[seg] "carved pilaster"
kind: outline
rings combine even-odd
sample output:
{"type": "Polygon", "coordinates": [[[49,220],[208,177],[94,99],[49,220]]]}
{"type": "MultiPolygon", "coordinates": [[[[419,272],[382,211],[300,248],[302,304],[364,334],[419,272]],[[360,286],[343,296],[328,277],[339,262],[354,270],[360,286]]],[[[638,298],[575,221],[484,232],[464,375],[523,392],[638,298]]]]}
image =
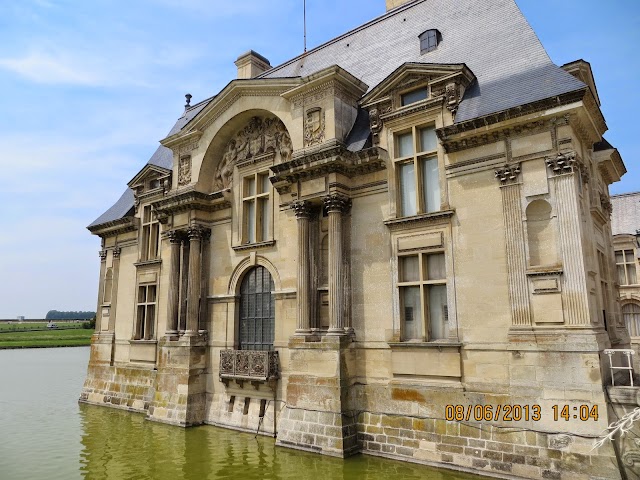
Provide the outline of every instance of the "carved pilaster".
{"type": "Polygon", "coordinates": [[[188,229],[187,233],[189,240],[189,262],[188,285],[188,294],[186,328],[185,335],[197,335],[199,323],[200,300],[201,292],[201,273],[202,269],[201,256],[201,246],[204,238],[208,237],[210,230],[199,226],[193,226],[188,229]]]}
{"type": "Polygon", "coordinates": [[[581,236],[581,214],[578,202],[578,195],[574,178],[570,175],[557,175],[551,180],[555,189],[556,205],[558,217],[559,237],[562,256],[563,273],[562,278],[562,303],[566,325],[589,325],[590,321],[588,301],[588,293],[585,286],[586,275],[581,236]]]}
{"type": "Polygon", "coordinates": [[[166,237],[168,238],[170,246],[170,270],[169,275],[168,298],[167,328],[166,335],[178,335],[179,296],[180,282],[180,254],[181,244],[184,236],[184,232],[174,230],[167,233],[166,237]]]}
{"type": "Polygon", "coordinates": [[[324,198],[324,204],[328,214],[329,226],[328,230],[329,240],[329,308],[330,320],[329,335],[344,335],[346,324],[345,319],[344,296],[344,260],[343,243],[344,243],[342,227],[343,223],[343,214],[347,212],[351,205],[351,200],[347,197],[338,193],[334,193],[324,198]]]}
{"type": "Polygon", "coordinates": [[[309,202],[305,201],[297,201],[291,204],[297,218],[298,230],[298,266],[297,289],[297,322],[296,335],[306,335],[311,333],[310,326],[310,284],[309,239],[309,228],[311,213],[311,206],[309,202]]]}
{"type": "Polygon", "coordinates": [[[113,271],[112,286],[110,311],[108,327],[108,332],[115,332],[115,325],[117,312],[118,294],[119,271],[121,248],[117,246],[113,249],[113,258],[112,267],[113,271]]]}
{"type": "Polygon", "coordinates": [[[525,250],[525,238],[522,220],[521,193],[521,186],[517,181],[520,170],[520,165],[508,165],[495,171],[495,177],[502,184],[501,188],[504,226],[509,295],[512,323],[512,328],[521,329],[531,328],[531,311],[526,273],[527,265],[525,250]]]}

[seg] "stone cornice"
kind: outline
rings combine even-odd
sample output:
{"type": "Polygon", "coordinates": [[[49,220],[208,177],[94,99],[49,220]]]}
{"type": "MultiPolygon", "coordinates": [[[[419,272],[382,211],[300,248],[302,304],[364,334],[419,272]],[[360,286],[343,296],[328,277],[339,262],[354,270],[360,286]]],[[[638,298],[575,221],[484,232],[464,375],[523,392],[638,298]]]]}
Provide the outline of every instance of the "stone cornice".
{"type": "Polygon", "coordinates": [[[180,212],[192,210],[198,210],[208,212],[223,210],[231,207],[231,203],[226,199],[222,191],[210,194],[206,194],[198,191],[191,190],[169,196],[152,204],[157,217],[161,223],[170,215],[180,212]]]}
{"type": "Polygon", "coordinates": [[[426,214],[422,214],[409,217],[402,217],[385,221],[384,224],[392,231],[396,230],[407,229],[428,225],[442,223],[449,220],[453,215],[456,212],[452,210],[445,210],[426,214]]]}
{"type": "Polygon", "coordinates": [[[288,162],[272,166],[271,170],[276,174],[270,180],[279,191],[286,191],[286,187],[300,180],[306,180],[323,176],[330,173],[340,173],[350,178],[356,176],[386,169],[387,152],[383,149],[375,147],[356,152],[349,151],[342,145],[330,145],[329,147],[309,152],[303,152],[288,162]]]}
{"type": "Polygon", "coordinates": [[[92,234],[104,237],[113,236],[137,230],[138,220],[132,216],[128,216],[120,219],[97,225],[86,227],[92,234]]]}
{"type": "Polygon", "coordinates": [[[491,143],[519,133],[519,130],[542,128],[554,119],[542,120],[534,120],[518,126],[511,126],[496,130],[490,133],[486,133],[487,127],[552,108],[563,106],[582,101],[587,91],[586,87],[578,90],[505,110],[488,115],[452,125],[437,129],[436,132],[445,149],[449,153],[491,143]],[[483,134],[462,138],[458,135],[475,130],[483,131],[483,134]]]}
{"type": "Polygon", "coordinates": [[[368,89],[368,85],[339,66],[335,65],[312,74],[301,79],[301,84],[292,88],[281,94],[282,97],[293,102],[297,98],[307,94],[317,89],[323,89],[338,84],[346,88],[358,98],[362,96],[368,89]]]}

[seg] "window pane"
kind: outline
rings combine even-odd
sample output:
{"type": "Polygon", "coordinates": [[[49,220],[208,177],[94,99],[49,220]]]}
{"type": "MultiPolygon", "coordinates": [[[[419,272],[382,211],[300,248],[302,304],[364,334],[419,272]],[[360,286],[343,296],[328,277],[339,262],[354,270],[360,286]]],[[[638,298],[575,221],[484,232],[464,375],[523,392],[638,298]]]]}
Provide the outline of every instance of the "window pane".
{"type": "Polygon", "coordinates": [[[420,280],[419,267],[419,259],[417,255],[413,256],[400,257],[401,281],[406,282],[412,282],[420,280]]]}
{"type": "Polygon", "coordinates": [[[421,340],[423,339],[422,330],[422,309],[420,299],[420,287],[403,287],[401,290],[403,329],[404,329],[404,339],[409,340],[416,339],[421,340]]]}
{"type": "Polygon", "coordinates": [[[152,303],[156,301],[156,286],[154,285],[148,287],[147,301],[148,303],[152,303]]]}
{"type": "Polygon", "coordinates": [[[407,105],[423,100],[427,98],[427,92],[426,88],[420,88],[422,89],[415,90],[402,95],[401,98],[403,106],[407,105]]]}
{"type": "Polygon", "coordinates": [[[139,287],[138,298],[138,303],[145,303],[146,301],[146,289],[144,286],[140,286],[142,287],[139,287]]]}
{"type": "Polygon", "coordinates": [[[447,294],[445,285],[433,285],[428,287],[430,329],[430,335],[429,340],[443,339],[448,337],[448,327],[447,294]]]}
{"type": "Polygon", "coordinates": [[[427,280],[438,280],[446,278],[445,263],[445,259],[444,254],[432,254],[427,256],[427,280]]]}
{"type": "Polygon", "coordinates": [[[260,200],[259,224],[260,228],[260,241],[266,241],[269,237],[268,233],[269,219],[269,202],[267,198],[260,200]]]}
{"type": "Polygon", "coordinates": [[[619,285],[626,285],[625,269],[624,265],[617,265],[618,281],[619,285]]]}
{"type": "Polygon", "coordinates": [[[426,213],[440,211],[440,189],[438,171],[438,161],[437,157],[434,157],[423,160],[422,165],[424,202],[426,213]]]}
{"type": "Polygon", "coordinates": [[[245,180],[245,188],[244,197],[252,196],[255,195],[256,191],[255,176],[250,176],[252,177],[247,177],[245,180]]]}
{"type": "Polygon", "coordinates": [[[147,308],[147,314],[145,320],[146,324],[145,327],[145,334],[144,339],[152,339],[154,334],[155,310],[155,305],[149,305],[147,308]]]}
{"type": "Polygon", "coordinates": [[[417,215],[415,176],[415,169],[413,163],[407,163],[399,166],[400,174],[401,206],[403,216],[417,215]]]}
{"type": "Polygon", "coordinates": [[[269,180],[267,172],[259,175],[259,186],[260,190],[259,193],[269,193],[270,186],[271,184],[269,180]]]}
{"type": "Polygon", "coordinates": [[[628,263],[633,263],[634,261],[633,255],[633,251],[631,250],[627,250],[625,251],[626,261],[628,263]]]}
{"type": "Polygon", "coordinates": [[[149,206],[145,206],[143,210],[143,222],[145,223],[149,223],[151,220],[151,207],[149,206]]]}
{"type": "Polygon", "coordinates": [[[437,149],[437,138],[435,128],[431,127],[425,128],[419,130],[420,142],[420,151],[423,152],[432,151],[437,149]]]}
{"type": "Polygon", "coordinates": [[[616,259],[616,263],[623,263],[624,261],[624,252],[622,251],[616,251],[615,254],[616,259]]]}
{"type": "Polygon", "coordinates": [[[413,136],[411,132],[406,133],[397,136],[397,145],[398,149],[396,157],[398,158],[403,157],[410,156],[414,154],[413,143],[413,136]]]}
{"type": "Polygon", "coordinates": [[[250,243],[255,243],[255,213],[255,205],[254,201],[249,201],[245,203],[245,213],[246,217],[245,220],[246,232],[246,241],[250,243]]]}
{"type": "Polygon", "coordinates": [[[635,264],[627,264],[627,278],[630,285],[634,285],[637,284],[636,273],[635,264]]]}

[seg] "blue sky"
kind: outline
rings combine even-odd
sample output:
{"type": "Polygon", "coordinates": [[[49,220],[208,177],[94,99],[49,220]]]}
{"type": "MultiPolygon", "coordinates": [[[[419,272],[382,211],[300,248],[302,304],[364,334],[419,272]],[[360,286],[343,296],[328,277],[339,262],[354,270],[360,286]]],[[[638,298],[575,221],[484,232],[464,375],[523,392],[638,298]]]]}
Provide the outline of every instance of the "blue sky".
{"type": "MultiPolygon", "coordinates": [[[[84,228],[117,199],[130,179],[141,169],[183,110],[185,92],[192,93],[194,102],[213,95],[236,76],[235,58],[250,48],[262,53],[274,66],[302,52],[302,0],[242,0],[236,1],[198,0],[0,0],[0,219],[0,318],[41,317],[49,310],[94,310],[97,290],[99,240],[84,228]]],[[[609,131],[605,137],[619,149],[630,173],[611,189],[612,193],[640,190],[640,172],[635,163],[639,155],[637,122],[629,121],[640,109],[640,99],[635,84],[639,74],[637,49],[640,44],[640,3],[636,0],[618,0],[605,4],[591,0],[517,0],[554,62],[561,64],[581,58],[591,62],[609,131]]],[[[316,46],[385,12],[384,0],[307,0],[308,47],[316,46]]]]}

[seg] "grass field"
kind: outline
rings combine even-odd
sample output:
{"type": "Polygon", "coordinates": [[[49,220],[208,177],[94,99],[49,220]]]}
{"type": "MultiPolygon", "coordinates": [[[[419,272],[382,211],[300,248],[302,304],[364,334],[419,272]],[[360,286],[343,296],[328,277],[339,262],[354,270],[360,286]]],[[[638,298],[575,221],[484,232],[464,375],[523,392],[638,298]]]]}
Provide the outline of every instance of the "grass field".
{"type": "Polygon", "coordinates": [[[37,331],[21,331],[0,333],[0,349],[13,348],[34,348],[57,347],[80,346],[86,346],[90,345],[91,334],[95,333],[93,329],[83,329],[79,323],[80,328],[52,329],[37,331]]]}
{"type": "MultiPolygon", "coordinates": [[[[0,332],[9,331],[20,331],[29,330],[46,329],[47,322],[14,322],[10,323],[6,322],[0,322],[0,332]]],[[[54,321],[57,325],[59,329],[78,329],[82,328],[83,322],[73,323],[57,323],[54,321]]]]}

